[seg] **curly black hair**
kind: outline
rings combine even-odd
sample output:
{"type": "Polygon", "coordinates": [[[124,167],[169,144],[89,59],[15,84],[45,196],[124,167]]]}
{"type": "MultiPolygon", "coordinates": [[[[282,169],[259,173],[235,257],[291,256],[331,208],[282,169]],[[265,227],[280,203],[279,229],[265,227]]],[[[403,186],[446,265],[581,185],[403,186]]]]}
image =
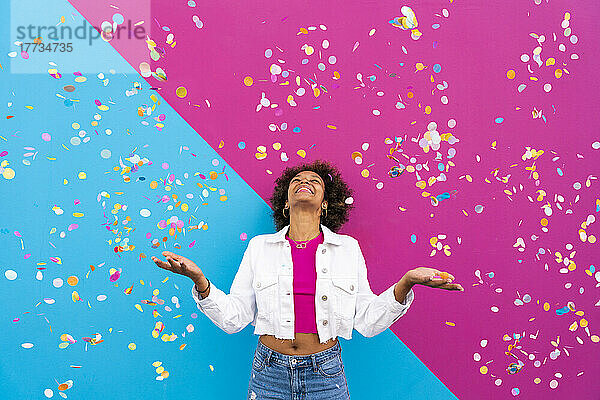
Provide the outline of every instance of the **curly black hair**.
{"type": "Polygon", "coordinates": [[[284,217],[282,211],[288,198],[288,190],[291,180],[299,173],[304,170],[315,172],[323,179],[325,185],[324,190],[324,200],[328,202],[327,215],[321,214],[321,224],[326,225],[331,231],[337,232],[348,220],[349,211],[354,207],[352,201],[346,204],[346,199],[352,196],[353,191],[342,178],[338,169],[327,161],[317,160],[311,163],[306,163],[291,167],[286,168],[276,180],[272,196],[270,200],[273,211],[273,215],[272,213],[277,232],[289,224],[289,212],[287,217],[284,217]]]}

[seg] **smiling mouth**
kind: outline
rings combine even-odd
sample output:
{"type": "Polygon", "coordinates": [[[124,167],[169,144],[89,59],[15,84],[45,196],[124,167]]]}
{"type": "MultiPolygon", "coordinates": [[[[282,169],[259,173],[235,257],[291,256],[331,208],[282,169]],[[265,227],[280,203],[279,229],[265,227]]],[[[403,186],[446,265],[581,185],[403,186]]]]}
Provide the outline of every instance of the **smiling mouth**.
{"type": "Polygon", "coordinates": [[[306,192],[313,194],[312,190],[310,188],[306,187],[301,187],[295,191],[297,192],[295,193],[306,192]]]}

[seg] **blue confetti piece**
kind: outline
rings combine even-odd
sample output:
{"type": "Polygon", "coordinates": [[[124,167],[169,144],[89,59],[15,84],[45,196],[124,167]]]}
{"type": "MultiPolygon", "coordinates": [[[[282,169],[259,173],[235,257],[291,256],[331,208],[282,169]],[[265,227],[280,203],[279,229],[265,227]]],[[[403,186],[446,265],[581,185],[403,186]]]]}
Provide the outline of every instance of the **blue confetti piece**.
{"type": "Polygon", "coordinates": [[[504,118],[502,117],[497,117],[495,120],[495,122],[499,124],[503,122],[504,120],[504,118]]]}
{"type": "Polygon", "coordinates": [[[556,314],[560,316],[561,315],[563,315],[569,312],[571,310],[567,307],[569,306],[565,306],[565,307],[556,310],[556,314]]]}

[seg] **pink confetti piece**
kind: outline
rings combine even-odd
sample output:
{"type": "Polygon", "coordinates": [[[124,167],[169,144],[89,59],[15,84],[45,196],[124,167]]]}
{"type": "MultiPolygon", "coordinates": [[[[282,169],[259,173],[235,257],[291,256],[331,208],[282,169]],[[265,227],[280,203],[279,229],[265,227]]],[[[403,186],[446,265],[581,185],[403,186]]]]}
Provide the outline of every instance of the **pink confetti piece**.
{"type": "Polygon", "coordinates": [[[121,274],[121,270],[118,270],[109,277],[109,281],[112,282],[114,282],[120,278],[121,274]]]}

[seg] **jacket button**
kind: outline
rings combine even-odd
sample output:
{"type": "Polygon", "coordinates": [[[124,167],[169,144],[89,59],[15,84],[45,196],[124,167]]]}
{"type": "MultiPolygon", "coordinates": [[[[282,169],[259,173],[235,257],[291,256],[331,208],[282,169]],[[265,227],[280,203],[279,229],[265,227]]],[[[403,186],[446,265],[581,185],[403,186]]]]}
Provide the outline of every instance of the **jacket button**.
{"type": "Polygon", "coordinates": [[[323,249],[322,252],[322,254],[325,254],[326,253],[326,249],[323,249]]]}
{"type": "Polygon", "coordinates": [[[326,301],[327,300],[327,296],[325,295],[323,295],[322,298],[323,301],[326,301]]]}
{"type": "Polygon", "coordinates": [[[325,273],[327,272],[327,268],[322,268],[322,272],[325,273]]]}
{"type": "Polygon", "coordinates": [[[323,320],[322,324],[325,325],[329,324],[328,323],[328,321],[327,320],[323,320]]]}
{"type": "Polygon", "coordinates": [[[353,291],[354,289],[354,285],[350,285],[350,290],[353,291]]]}
{"type": "Polygon", "coordinates": [[[256,285],[257,288],[260,288],[261,287],[261,283],[259,281],[256,285]]]}

